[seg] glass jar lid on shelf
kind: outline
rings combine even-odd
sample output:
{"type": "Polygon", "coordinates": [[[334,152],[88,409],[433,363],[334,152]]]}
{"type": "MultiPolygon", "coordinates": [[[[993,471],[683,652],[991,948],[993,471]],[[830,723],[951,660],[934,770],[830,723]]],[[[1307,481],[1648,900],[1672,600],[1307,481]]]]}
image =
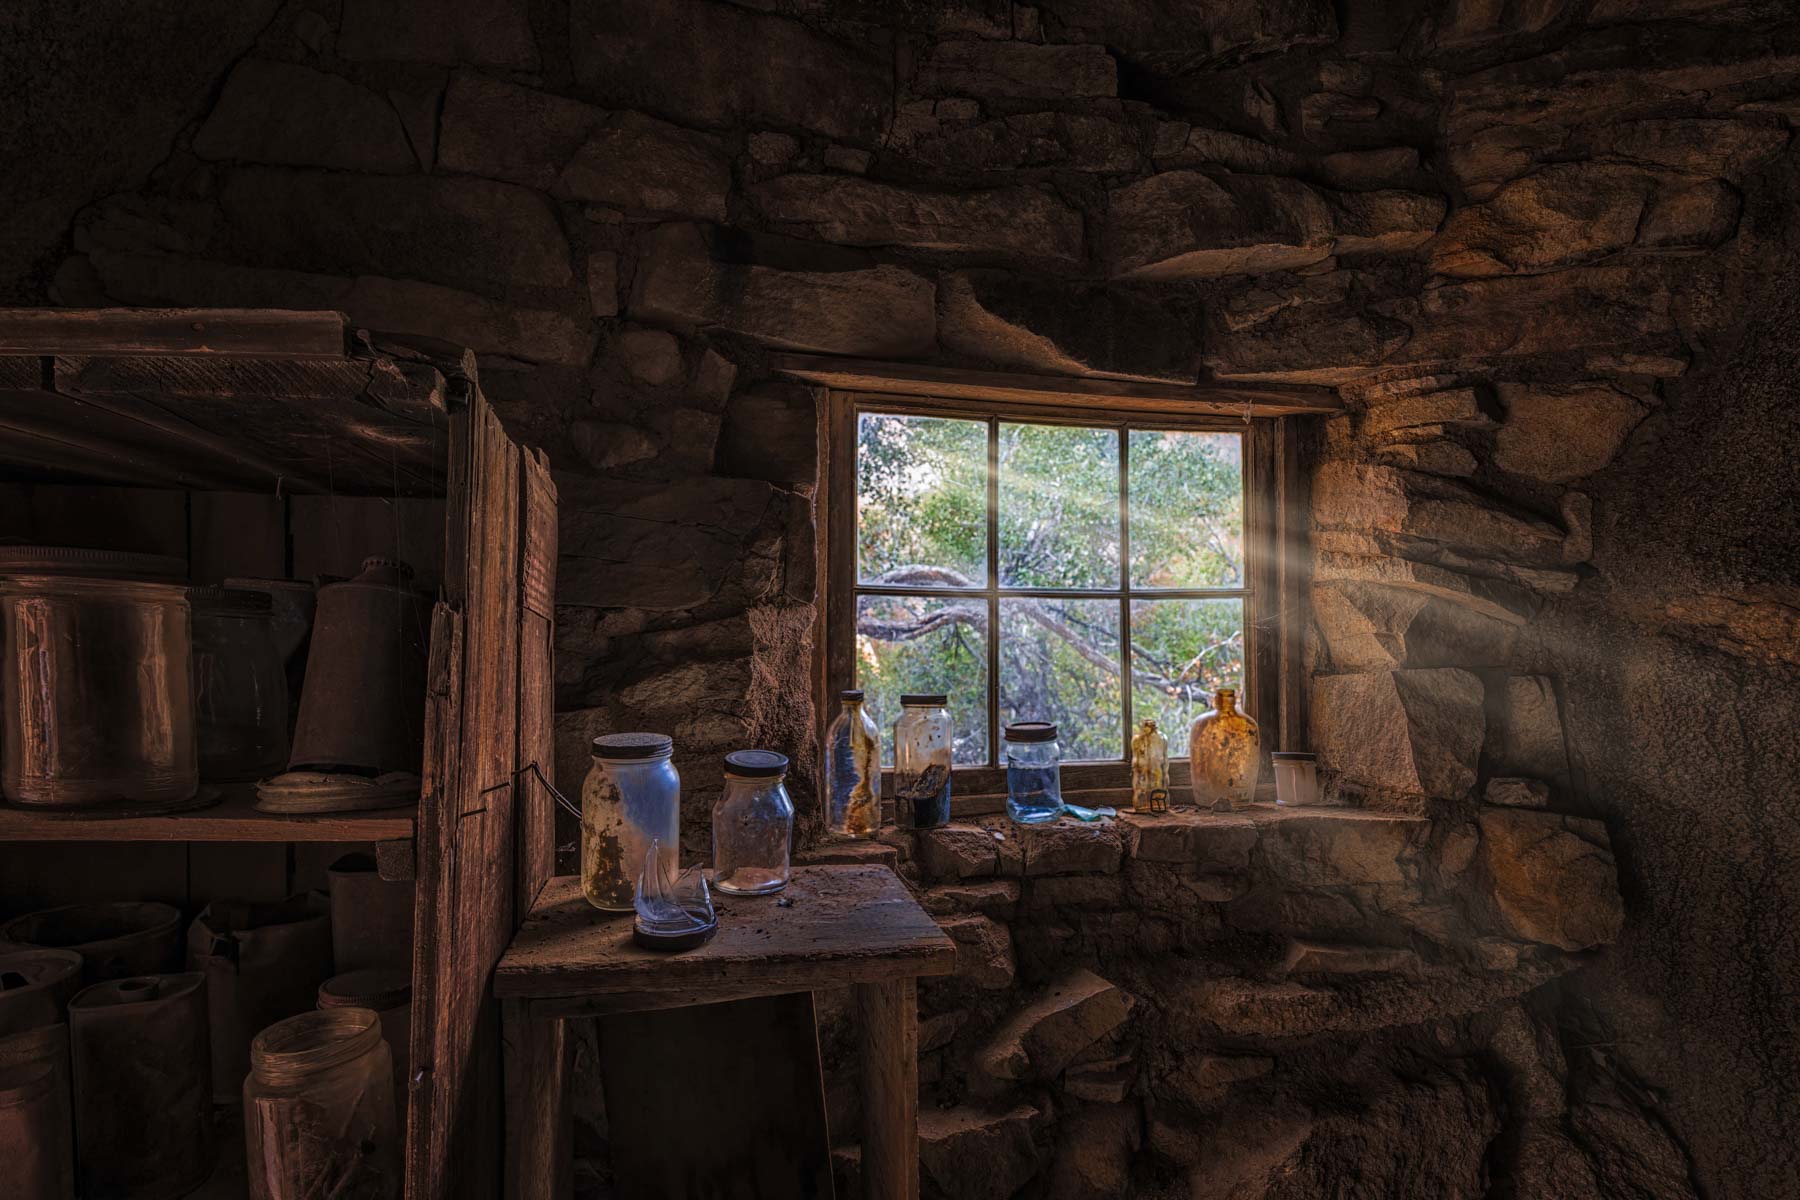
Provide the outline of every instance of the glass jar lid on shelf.
{"type": "Polygon", "coordinates": [[[1034,721],[1012,723],[1004,728],[1004,740],[1017,743],[1038,743],[1055,741],[1058,737],[1058,728],[1054,723],[1034,721]]]}
{"type": "Polygon", "coordinates": [[[669,735],[641,732],[627,732],[602,735],[592,739],[592,754],[596,757],[608,760],[632,760],[658,758],[672,753],[673,739],[669,735]]]}
{"type": "Polygon", "coordinates": [[[726,770],[728,774],[744,778],[774,778],[784,776],[790,765],[790,759],[781,753],[763,750],[740,750],[729,753],[725,759],[726,770]]]}
{"type": "Polygon", "coordinates": [[[903,706],[914,707],[945,707],[948,702],[948,693],[910,693],[900,695],[900,701],[903,706]]]}
{"type": "Polygon", "coordinates": [[[841,701],[862,701],[865,697],[865,692],[861,689],[845,689],[838,694],[841,701]]]}

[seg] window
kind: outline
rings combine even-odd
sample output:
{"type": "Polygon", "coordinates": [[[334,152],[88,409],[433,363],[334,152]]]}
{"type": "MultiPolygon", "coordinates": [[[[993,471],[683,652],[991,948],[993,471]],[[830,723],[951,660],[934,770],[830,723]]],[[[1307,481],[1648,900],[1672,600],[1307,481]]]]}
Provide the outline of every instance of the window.
{"type": "Polygon", "coordinates": [[[839,396],[849,411],[834,427],[854,448],[853,462],[836,459],[849,479],[829,508],[854,528],[850,537],[833,525],[831,577],[853,600],[833,604],[833,686],[861,686],[882,724],[891,725],[905,692],[947,692],[956,729],[955,762],[972,772],[1001,764],[1000,731],[1014,720],[1050,720],[1059,726],[1065,762],[1113,765],[1081,780],[1090,788],[1121,784],[1132,728],[1146,716],[1158,720],[1176,757],[1185,754],[1185,732],[1218,686],[1245,687],[1255,592],[1246,519],[1248,426],[1241,421],[1177,422],[1153,414],[1127,418],[1102,412],[1010,414],[965,404],[839,396]]]}

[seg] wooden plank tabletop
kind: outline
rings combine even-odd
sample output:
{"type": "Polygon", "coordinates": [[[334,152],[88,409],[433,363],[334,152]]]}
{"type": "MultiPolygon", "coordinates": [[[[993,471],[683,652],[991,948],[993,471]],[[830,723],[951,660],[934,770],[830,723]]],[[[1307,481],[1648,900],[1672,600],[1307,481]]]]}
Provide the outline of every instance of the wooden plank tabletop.
{"type": "MultiPolygon", "coordinates": [[[[585,903],[577,876],[551,878],[495,972],[494,992],[503,999],[617,997],[625,1003],[595,1006],[594,1010],[665,1007],[914,976],[948,974],[954,967],[955,945],[917,903],[891,869],[867,865],[799,866],[783,891],[754,899],[714,893],[720,929],[708,944],[687,952],[667,953],[641,949],[632,942],[630,914],[603,914],[585,903]]],[[[584,1010],[576,1003],[565,1016],[584,1010]]]]}

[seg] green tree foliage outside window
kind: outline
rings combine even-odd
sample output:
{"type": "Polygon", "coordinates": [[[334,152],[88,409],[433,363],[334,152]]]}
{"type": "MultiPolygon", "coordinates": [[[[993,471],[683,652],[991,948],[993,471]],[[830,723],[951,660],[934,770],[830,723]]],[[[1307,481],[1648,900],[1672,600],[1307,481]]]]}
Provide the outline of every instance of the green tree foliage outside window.
{"type": "Polygon", "coordinates": [[[956,761],[972,766],[996,761],[998,730],[989,728],[989,686],[998,687],[999,721],[1050,719],[1060,726],[1066,760],[1118,761],[1126,754],[1125,687],[1134,719],[1155,717],[1179,752],[1187,725],[1207,707],[1212,689],[1241,682],[1244,647],[1243,438],[1236,432],[1068,425],[864,412],[858,418],[856,672],[882,723],[892,723],[901,693],[948,691],[957,732],[956,761]],[[997,636],[998,679],[989,681],[989,638],[997,636]],[[990,459],[995,512],[989,517],[990,459]]]}

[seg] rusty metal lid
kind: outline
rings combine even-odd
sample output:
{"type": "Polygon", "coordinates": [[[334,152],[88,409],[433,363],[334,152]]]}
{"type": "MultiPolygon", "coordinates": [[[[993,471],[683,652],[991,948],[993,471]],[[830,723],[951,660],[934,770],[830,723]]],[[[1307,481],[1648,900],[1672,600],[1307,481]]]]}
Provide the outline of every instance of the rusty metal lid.
{"type": "Polygon", "coordinates": [[[411,1002],[412,982],[410,972],[402,969],[368,968],[336,975],[322,983],[317,991],[317,1007],[321,1009],[358,1007],[381,1011],[392,1009],[411,1002]]]}
{"type": "Polygon", "coordinates": [[[187,572],[186,561],[179,557],[127,551],[102,550],[74,547],[52,547],[28,545],[0,545],[0,575],[44,575],[159,582],[179,582],[185,580],[187,572]]]}
{"type": "Polygon", "coordinates": [[[752,749],[735,751],[726,756],[725,761],[727,774],[745,778],[775,778],[785,775],[790,765],[789,757],[778,752],[752,749]]]}
{"type": "Polygon", "coordinates": [[[1057,725],[1048,722],[1033,721],[1016,723],[1005,726],[1003,735],[1005,741],[1017,743],[1041,743],[1055,741],[1058,735],[1057,725]]]}
{"type": "Polygon", "coordinates": [[[646,732],[625,732],[599,736],[592,739],[592,753],[594,757],[609,760],[639,760],[663,757],[672,754],[673,739],[668,735],[646,732]]]}
{"type": "Polygon", "coordinates": [[[946,707],[949,696],[945,693],[926,693],[924,694],[904,694],[899,698],[902,705],[908,707],[946,707]]]}
{"type": "Polygon", "coordinates": [[[215,585],[189,587],[187,594],[196,616],[205,615],[251,618],[272,618],[274,600],[267,592],[256,590],[215,585]]]}

